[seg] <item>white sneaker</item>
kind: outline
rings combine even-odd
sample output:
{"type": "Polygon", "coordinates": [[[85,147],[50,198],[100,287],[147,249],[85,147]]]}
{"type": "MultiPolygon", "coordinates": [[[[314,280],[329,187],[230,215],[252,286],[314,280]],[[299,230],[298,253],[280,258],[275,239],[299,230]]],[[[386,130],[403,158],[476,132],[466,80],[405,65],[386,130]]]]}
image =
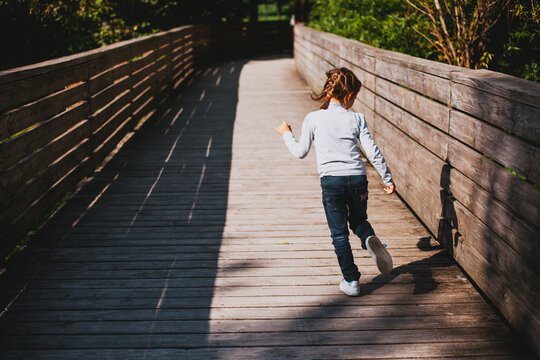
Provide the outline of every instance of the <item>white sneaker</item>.
{"type": "Polygon", "coordinates": [[[366,246],[369,253],[375,262],[379,270],[383,274],[388,274],[392,271],[393,265],[392,259],[390,255],[381,242],[377,236],[371,236],[366,239],[366,246]]]}
{"type": "Polygon", "coordinates": [[[340,290],[346,294],[350,296],[358,296],[360,292],[360,288],[359,281],[354,281],[348,282],[344,279],[343,279],[340,284],[340,290]]]}

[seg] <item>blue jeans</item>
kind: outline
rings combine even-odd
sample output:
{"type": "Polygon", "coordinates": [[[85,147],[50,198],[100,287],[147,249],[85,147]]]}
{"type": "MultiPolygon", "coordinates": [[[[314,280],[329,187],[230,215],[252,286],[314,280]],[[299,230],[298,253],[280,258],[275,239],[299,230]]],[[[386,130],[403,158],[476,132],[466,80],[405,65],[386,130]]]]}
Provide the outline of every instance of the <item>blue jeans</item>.
{"type": "Polygon", "coordinates": [[[365,241],[370,236],[375,235],[374,231],[367,219],[368,182],[366,175],[356,175],[352,176],[325,176],[321,178],[322,199],[329,228],[331,233],[332,241],[344,279],[347,281],[359,280],[360,274],[354,260],[349,241],[349,233],[347,225],[361,240],[362,248],[366,249],[365,241]]]}

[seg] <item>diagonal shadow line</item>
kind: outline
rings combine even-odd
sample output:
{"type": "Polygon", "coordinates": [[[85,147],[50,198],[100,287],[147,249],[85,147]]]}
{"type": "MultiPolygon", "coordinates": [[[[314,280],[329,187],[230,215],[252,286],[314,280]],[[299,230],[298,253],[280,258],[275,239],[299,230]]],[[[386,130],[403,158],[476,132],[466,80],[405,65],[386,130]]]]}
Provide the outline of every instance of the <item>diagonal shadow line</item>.
{"type": "Polygon", "coordinates": [[[40,233],[28,247],[26,256],[21,256],[18,264],[14,262],[9,278],[41,256],[46,256],[39,265],[39,270],[0,322],[0,349],[31,349],[112,347],[133,346],[148,348],[159,346],[164,340],[152,335],[168,331],[160,328],[165,320],[178,321],[180,333],[188,331],[182,321],[195,320],[197,325],[193,336],[170,339],[177,347],[206,346],[209,314],[218,267],[217,263],[226,217],[232,150],[232,137],[238,99],[238,84],[241,71],[246,60],[218,64],[200,72],[195,81],[182,92],[160,118],[151,119],[132,137],[94,178],[81,189],[40,233]],[[167,300],[168,289],[180,290],[187,287],[198,295],[173,306],[173,310],[161,307],[167,300]],[[48,247],[47,253],[39,241],[45,240],[52,244],[59,235],[67,233],[66,239],[56,246],[48,247]],[[95,319],[119,321],[113,328],[101,329],[95,319]],[[134,329],[122,329],[122,322],[133,320],[137,323],[134,329]],[[204,225],[210,214],[212,225],[204,225]],[[70,328],[77,329],[75,333],[88,336],[75,336],[70,328]],[[145,334],[145,341],[141,343],[139,334],[145,334]],[[119,335],[108,338],[99,334],[119,335]]]}

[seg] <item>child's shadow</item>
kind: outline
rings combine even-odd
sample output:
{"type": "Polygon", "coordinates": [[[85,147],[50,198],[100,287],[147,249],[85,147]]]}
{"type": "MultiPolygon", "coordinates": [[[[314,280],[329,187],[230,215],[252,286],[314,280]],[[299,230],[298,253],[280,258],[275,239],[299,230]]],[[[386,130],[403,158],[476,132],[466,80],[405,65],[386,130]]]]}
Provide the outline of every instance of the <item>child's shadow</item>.
{"type": "Polygon", "coordinates": [[[439,284],[433,277],[433,273],[432,268],[448,267],[453,265],[453,261],[443,252],[440,245],[433,246],[430,242],[431,237],[424,237],[419,239],[417,246],[421,251],[432,251],[437,249],[441,249],[441,251],[427,258],[413,262],[394,268],[390,274],[386,275],[378,275],[362,287],[361,295],[368,295],[391,281],[401,274],[412,274],[414,286],[413,294],[423,294],[428,293],[436,289],[439,284]]]}

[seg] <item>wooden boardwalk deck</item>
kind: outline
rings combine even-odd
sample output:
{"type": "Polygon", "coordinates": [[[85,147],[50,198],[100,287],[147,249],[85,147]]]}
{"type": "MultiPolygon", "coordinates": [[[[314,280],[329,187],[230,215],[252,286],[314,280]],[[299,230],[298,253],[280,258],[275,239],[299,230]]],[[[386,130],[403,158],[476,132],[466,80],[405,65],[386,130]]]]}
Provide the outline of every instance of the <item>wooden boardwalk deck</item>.
{"type": "Polygon", "coordinates": [[[331,358],[392,359],[427,358],[508,359],[529,358],[515,337],[455,265],[435,245],[424,228],[396,195],[385,196],[380,179],[373,168],[368,167],[370,184],[369,217],[378,235],[387,243],[396,267],[391,275],[379,276],[370,258],[354,237],[352,245],[362,276],[360,298],[347,297],[338,290],[340,275],[322,208],[314,152],[301,162],[291,157],[274,128],[280,120],[287,120],[299,131],[304,115],[317,108],[290,58],[229,62],[205,70],[162,116],[148,123],[63,207],[0,278],[3,305],[19,294],[0,318],[0,358],[11,359],[118,359],[131,358],[180,359],[331,358]]]}

